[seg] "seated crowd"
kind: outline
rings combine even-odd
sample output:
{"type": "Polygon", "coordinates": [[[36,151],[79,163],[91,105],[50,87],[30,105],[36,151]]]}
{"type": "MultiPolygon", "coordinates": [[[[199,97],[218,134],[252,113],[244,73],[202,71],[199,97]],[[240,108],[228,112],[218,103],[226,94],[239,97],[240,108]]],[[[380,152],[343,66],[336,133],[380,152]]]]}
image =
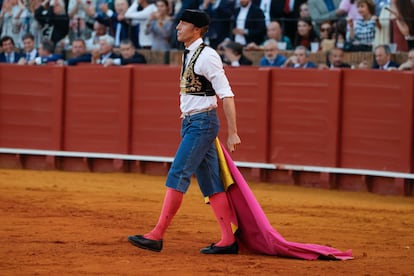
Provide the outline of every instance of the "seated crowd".
{"type": "MultiPolygon", "coordinates": [[[[372,68],[381,69],[399,68],[407,70],[412,62],[411,57],[414,47],[414,8],[412,0],[393,0],[389,1],[377,0],[298,0],[292,1],[256,0],[113,0],[31,0],[27,2],[20,0],[1,0],[0,21],[0,62],[34,65],[50,63],[65,65],[76,65],[80,63],[101,64],[105,66],[117,66],[135,63],[147,63],[146,58],[136,50],[145,49],[166,53],[172,49],[182,49],[182,45],[175,40],[177,20],[185,8],[203,9],[210,15],[212,23],[205,38],[205,43],[217,50],[223,58],[224,65],[233,66],[253,65],[252,61],[244,55],[245,51],[263,51],[263,56],[257,65],[262,66],[290,67],[299,68],[319,68],[352,67],[343,62],[344,52],[373,52],[375,59],[372,68]],[[408,52],[409,59],[401,66],[391,60],[391,54],[397,52],[408,52]],[[309,57],[312,52],[326,52],[326,64],[316,64],[310,61],[309,57]],[[292,56],[285,56],[282,51],[292,52],[292,56]],[[380,2],[382,8],[377,10],[380,2]]],[[[368,63],[362,60],[354,68],[368,68],[368,63]]]]}

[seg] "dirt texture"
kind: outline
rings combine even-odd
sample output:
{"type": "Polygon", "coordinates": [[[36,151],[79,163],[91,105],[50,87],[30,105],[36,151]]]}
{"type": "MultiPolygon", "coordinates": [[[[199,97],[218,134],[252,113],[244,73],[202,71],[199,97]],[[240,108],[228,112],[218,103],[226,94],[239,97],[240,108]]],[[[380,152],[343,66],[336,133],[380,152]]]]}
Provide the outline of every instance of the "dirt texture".
{"type": "Polygon", "coordinates": [[[136,248],[127,242],[127,235],[147,233],[157,221],[165,191],[164,177],[125,173],[88,173],[53,171],[0,170],[0,275],[414,275],[414,197],[383,196],[375,194],[316,189],[265,183],[248,183],[271,223],[288,241],[315,243],[332,246],[342,250],[353,249],[355,259],[346,261],[308,261],[241,252],[237,256],[201,255],[199,249],[220,239],[220,233],[218,225],[209,206],[205,205],[195,179],[184,199],[182,206],[165,236],[163,252],[158,253],[136,248]]]}

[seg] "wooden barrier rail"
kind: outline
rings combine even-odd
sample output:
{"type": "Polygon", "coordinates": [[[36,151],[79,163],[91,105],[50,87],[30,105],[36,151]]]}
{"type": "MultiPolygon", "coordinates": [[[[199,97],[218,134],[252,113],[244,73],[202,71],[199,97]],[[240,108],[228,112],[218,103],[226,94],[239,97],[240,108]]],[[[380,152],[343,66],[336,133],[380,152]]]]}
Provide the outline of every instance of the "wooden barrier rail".
{"type": "MultiPolygon", "coordinates": [[[[158,52],[149,50],[141,49],[137,51],[145,56],[149,64],[161,64],[180,65],[181,63],[182,51],[178,50],[172,50],[167,53],[167,59],[165,56],[166,54],[164,52],[158,52]]],[[[370,67],[374,61],[374,57],[373,53],[369,52],[344,52],[344,62],[345,62],[356,67],[364,60],[367,62],[370,67]]],[[[264,56],[264,52],[259,50],[245,50],[244,55],[252,61],[254,65],[258,65],[260,58],[264,56]]],[[[326,58],[326,53],[321,51],[319,52],[310,54],[310,60],[318,64],[325,64],[327,59],[326,58]]],[[[398,52],[392,55],[392,59],[396,62],[400,64],[404,63],[407,59],[408,56],[406,52],[398,52]]],[[[280,51],[280,55],[281,54],[287,57],[293,55],[293,51],[280,51]]]]}
{"type": "MultiPolygon", "coordinates": [[[[414,163],[413,135],[414,131],[414,72],[360,70],[314,70],[244,67],[225,69],[232,87],[236,94],[239,130],[244,144],[232,155],[247,179],[318,187],[368,191],[383,194],[413,195],[414,163]]],[[[178,86],[179,66],[142,65],[104,68],[96,65],[76,67],[0,65],[0,168],[15,168],[139,172],[154,174],[166,174],[179,141],[180,116],[178,105],[178,86]]],[[[219,137],[224,141],[226,137],[225,120],[220,106],[219,116],[223,125],[219,137]]]]}

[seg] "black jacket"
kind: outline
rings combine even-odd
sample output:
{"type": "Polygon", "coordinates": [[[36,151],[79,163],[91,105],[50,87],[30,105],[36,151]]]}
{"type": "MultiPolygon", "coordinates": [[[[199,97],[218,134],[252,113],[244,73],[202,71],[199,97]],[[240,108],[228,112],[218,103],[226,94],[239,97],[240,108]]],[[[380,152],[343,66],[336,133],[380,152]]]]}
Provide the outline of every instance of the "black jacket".
{"type": "MultiPolygon", "coordinates": [[[[262,44],[265,38],[266,32],[265,17],[263,11],[257,6],[252,4],[250,7],[246,17],[245,29],[247,29],[249,34],[245,35],[246,40],[246,44],[254,42],[258,45],[262,44]]],[[[237,26],[237,17],[240,11],[240,7],[236,9],[234,20],[234,26],[237,26]]],[[[234,42],[234,36],[233,39],[234,42]]]]}
{"type": "Polygon", "coordinates": [[[144,56],[143,55],[136,52],[135,53],[131,58],[125,59],[121,57],[121,65],[134,64],[146,64],[146,60],[144,56]]]}
{"type": "Polygon", "coordinates": [[[53,10],[53,6],[51,6],[47,9],[41,5],[35,10],[35,18],[42,26],[42,38],[48,38],[56,44],[68,34],[69,30],[69,18],[67,14],[58,15],[54,14],[53,10]]]}

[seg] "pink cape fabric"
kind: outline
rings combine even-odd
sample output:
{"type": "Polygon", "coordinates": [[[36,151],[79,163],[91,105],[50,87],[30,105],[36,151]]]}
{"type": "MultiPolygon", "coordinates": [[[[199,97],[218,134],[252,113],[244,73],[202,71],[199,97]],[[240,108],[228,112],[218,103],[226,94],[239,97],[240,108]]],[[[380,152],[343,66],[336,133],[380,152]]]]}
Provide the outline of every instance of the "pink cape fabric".
{"type": "Polygon", "coordinates": [[[238,228],[236,236],[240,246],[252,252],[283,257],[296,258],[308,260],[322,259],[335,260],[344,260],[353,259],[352,250],[343,252],[337,249],[331,247],[314,244],[308,244],[286,241],[271,225],[258,202],[249,187],[247,183],[224,147],[220,142],[220,146],[224,154],[225,160],[235,183],[228,188],[227,195],[230,203],[236,214],[238,223],[238,228]]]}

